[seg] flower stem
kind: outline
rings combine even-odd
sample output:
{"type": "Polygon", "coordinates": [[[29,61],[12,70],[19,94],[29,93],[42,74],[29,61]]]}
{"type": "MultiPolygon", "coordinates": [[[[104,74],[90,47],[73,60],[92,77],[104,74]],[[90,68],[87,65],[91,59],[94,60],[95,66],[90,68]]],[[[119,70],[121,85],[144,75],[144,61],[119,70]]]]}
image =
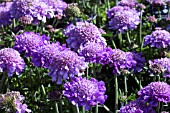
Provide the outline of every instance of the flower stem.
{"type": "Polygon", "coordinates": [[[142,52],[142,45],[143,47],[142,42],[143,44],[142,36],[142,10],[140,13],[140,17],[141,23],[140,21],[140,26],[139,39],[139,44],[138,44],[141,48],[140,48],[142,52]]]}
{"type": "Polygon", "coordinates": [[[55,100],[55,113],[59,113],[58,104],[55,100]]]}
{"type": "Polygon", "coordinates": [[[118,43],[121,45],[119,45],[121,49],[122,45],[122,33],[119,33],[118,36],[120,42],[118,43]]]}
{"type": "Polygon", "coordinates": [[[79,108],[77,104],[76,105],[76,113],[80,113],[79,110],[79,108]]]}
{"type": "MultiPolygon", "coordinates": [[[[125,94],[126,98],[127,96],[127,92],[128,94],[127,87],[127,76],[125,74],[124,78],[124,82],[125,94]]],[[[127,101],[124,103],[127,104],[127,101]]]]}
{"type": "Polygon", "coordinates": [[[98,113],[98,104],[97,102],[95,109],[95,113],[98,113]]]}
{"type": "Polygon", "coordinates": [[[127,40],[129,44],[130,46],[131,44],[131,40],[130,39],[129,32],[125,33],[127,34],[127,40]]]}
{"type": "Polygon", "coordinates": [[[85,107],[83,105],[82,109],[82,113],[85,113],[85,107]]]}
{"type": "Polygon", "coordinates": [[[105,110],[109,113],[114,113],[111,111],[109,111],[111,110],[107,107],[108,106],[102,105],[105,110]]]}
{"type": "Polygon", "coordinates": [[[118,113],[117,109],[118,111],[118,84],[117,75],[114,76],[115,88],[115,98],[114,109],[114,113],[118,113]]]}
{"type": "Polygon", "coordinates": [[[59,109],[60,113],[65,113],[63,111],[62,104],[62,100],[59,100],[59,109]]]}
{"type": "Polygon", "coordinates": [[[8,75],[5,73],[3,73],[3,76],[0,83],[0,93],[4,93],[5,87],[7,87],[8,81],[8,75]]]}

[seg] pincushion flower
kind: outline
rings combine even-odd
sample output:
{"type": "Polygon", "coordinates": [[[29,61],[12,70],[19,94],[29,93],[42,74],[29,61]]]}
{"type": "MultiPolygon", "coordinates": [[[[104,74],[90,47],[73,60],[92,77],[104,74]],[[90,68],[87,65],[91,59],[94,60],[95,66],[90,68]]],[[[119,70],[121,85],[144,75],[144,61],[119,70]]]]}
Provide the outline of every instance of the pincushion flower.
{"type": "Polygon", "coordinates": [[[142,101],[138,99],[134,101],[131,101],[127,104],[125,106],[121,107],[119,113],[157,113],[153,110],[155,109],[152,109],[152,107],[148,105],[147,105],[142,101]]]}
{"type": "Polygon", "coordinates": [[[150,74],[156,75],[160,75],[163,74],[165,78],[166,77],[170,77],[170,58],[160,58],[162,59],[158,59],[152,60],[154,61],[149,60],[149,68],[150,74]]]}
{"type": "Polygon", "coordinates": [[[104,54],[107,54],[107,47],[104,45],[103,45],[96,43],[90,43],[88,44],[87,44],[83,47],[80,48],[79,53],[80,56],[84,56],[86,60],[86,62],[97,63],[98,63],[102,60],[107,58],[104,58],[107,56],[104,54]]]}
{"type": "Polygon", "coordinates": [[[65,30],[65,35],[69,38],[67,39],[66,40],[66,41],[69,47],[74,49],[76,51],[81,47],[79,46],[84,46],[85,44],[90,42],[99,43],[105,45],[106,45],[106,41],[102,36],[101,30],[91,23],[85,22],[76,22],[76,25],[70,24],[65,30]]]}
{"type": "Polygon", "coordinates": [[[155,106],[156,107],[158,103],[159,102],[163,102],[165,103],[170,102],[170,85],[166,84],[168,83],[162,82],[153,82],[148,85],[144,87],[138,92],[139,98],[145,102],[148,102],[151,106],[155,106]]]}
{"type": "Polygon", "coordinates": [[[95,78],[92,78],[89,80],[85,78],[79,77],[73,77],[70,82],[65,83],[64,86],[63,95],[67,97],[72,104],[75,105],[77,104],[79,107],[84,106],[86,110],[89,110],[90,108],[90,106],[94,106],[99,103],[100,104],[104,104],[104,103],[107,98],[107,96],[105,94],[106,90],[105,83],[102,81],[98,82],[95,78]]]}
{"type": "Polygon", "coordinates": [[[130,7],[124,6],[116,6],[112,8],[107,11],[107,15],[110,21],[109,22],[109,26],[110,26],[109,28],[118,31],[116,32],[120,32],[124,33],[122,32],[127,31],[130,29],[130,30],[134,30],[140,22],[140,13],[135,10],[136,9],[131,9],[130,7]]]}
{"type": "Polygon", "coordinates": [[[18,19],[23,16],[28,15],[33,17],[31,18],[35,18],[34,19],[33,23],[37,22],[39,20],[45,23],[47,18],[49,19],[55,17],[55,13],[57,13],[61,15],[62,15],[62,13],[65,7],[66,7],[66,3],[60,0],[52,1],[54,0],[14,0],[13,3],[13,4],[10,10],[11,15],[17,19],[18,19]]]}
{"type": "Polygon", "coordinates": [[[166,1],[167,0],[146,0],[151,4],[157,6],[161,6],[165,5],[166,1]]]}
{"type": "Polygon", "coordinates": [[[25,67],[25,63],[23,59],[21,57],[18,51],[15,50],[11,48],[4,48],[0,50],[0,72],[5,72],[9,75],[7,76],[12,76],[14,73],[18,75],[23,71],[25,67]]]}
{"type": "Polygon", "coordinates": [[[150,45],[151,47],[160,48],[169,48],[170,44],[170,33],[168,31],[159,29],[157,29],[154,31],[149,35],[146,35],[144,38],[144,46],[150,45]]]}
{"type": "Polygon", "coordinates": [[[50,44],[50,43],[46,45],[44,45],[38,48],[37,51],[33,52],[32,57],[32,61],[35,66],[42,66],[46,68],[48,68],[48,66],[52,63],[53,59],[54,58],[56,53],[58,53],[58,51],[62,51],[67,48],[63,45],[62,47],[59,42],[57,42],[55,43],[50,44]]]}
{"type": "Polygon", "coordinates": [[[31,111],[31,110],[27,108],[27,105],[22,103],[23,99],[24,101],[24,96],[19,94],[21,93],[17,91],[11,91],[13,92],[8,92],[5,94],[0,94],[0,101],[1,99],[0,103],[0,107],[5,108],[8,112],[12,113],[16,112],[14,113],[27,113],[25,112],[30,113],[31,111]]]}
{"type": "Polygon", "coordinates": [[[25,52],[25,56],[27,57],[31,56],[33,52],[36,52],[38,48],[44,45],[49,43],[48,40],[49,42],[49,37],[45,35],[43,35],[41,36],[40,34],[32,32],[25,32],[19,35],[16,35],[15,38],[15,42],[14,49],[18,50],[20,53],[25,52]]]}
{"type": "Polygon", "coordinates": [[[0,3],[0,27],[5,26],[9,24],[11,24],[12,19],[10,15],[9,10],[12,4],[12,2],[6,2],[8,3],[2,2],[4,3],[0,3]]]}
{"type": "Polygon", "coordinates": [[[139,3],[135,0],[121,0],[118,4],[118,5],[123,6],[127,6],[133,8],[137,6],[138,4],[139,3]]]}
{"type": "Polygon", "coordinates": [[[62,84],[62,80],[65,80],[72,76],[77,75],[79,76],[83,74],[84,70],[88,67],[87,63],[85,62],[85,58],[83,57],[78,56],[78,54],[74,52],[69,49],[66,49],[62,51],[56,51],[55,55],[52,62],[49,66],[48,68],[50,72],[48,74],[51,78],[52,76],[52,81],[56,81],[57,84],[62,84]]]}

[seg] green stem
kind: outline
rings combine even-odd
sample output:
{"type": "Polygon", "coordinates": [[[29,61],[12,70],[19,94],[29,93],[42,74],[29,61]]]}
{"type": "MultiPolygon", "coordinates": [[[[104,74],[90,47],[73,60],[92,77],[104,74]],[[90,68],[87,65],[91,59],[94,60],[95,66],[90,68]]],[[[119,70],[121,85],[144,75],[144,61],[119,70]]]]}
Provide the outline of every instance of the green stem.
{"type": "Polygon", "coordinates": [[[139,44],[138,44],[141,48],[140,48],[142,52],[142,45],[143,47],[142,42],[143,44],[142,36],[142,10],[140,13],[140,17],[141,23],[140,21],[140,26],[139,39],[139,44]]]}
{"type": "Polygon", "coordinates": [[[118,76],[114,75],[115,89],[115,98],[114,109],[114,113],[118,113],[118,82],[117,77],[118,76]]]}
{"type": "Polygon", "coordinates": [[[59,113],[58,104],[55,100],[55,113],[59,113]]]}
{"type": "Polygon", "coordinates": [[[0,83],[0,93],[4,93],[5,87],[7,87],[8,81],[8,75],[5,73],[3,73],[3,76],[0,83]]]}
{"type": "Polygon", "coordinates": [[[82,113],[85,113],[85,107],[83,105],[82,109],[82,113]]]}
{"type": "MultiPolygon", "coordinates": [[[[126,98],[127,96],[128,91],[127,88],[127,76],[125,74],[124,79],[124,83],[125,93],[126,98]]],[[[124,103],[127,104],[127,101],[124,103]]]]}
{"type": "Polygon", "coordinates": [[[63,111],[62,104],[62,100],[59,100],[59,109],[60,113],[65,113],[63,111]]]}
{"type": "Polygon", "coordinates": [[[127,34],[127,40],[129,44],[130,46],[131,44],[131,40],[130,39],[129,32],[125,33],[127,34]]]}
{"type": "Polygon", "coordinates": [[[113,39],[113,37],[110,37],[112,44],[115,50],[117,48],[115,43],[113,39]]]}
{"type": "Polygon", "coordinates": [[[77,104],[76,105],[76,113],[80,113],[79,110],[79,108],[77,104]]]}
{"type": "Polygon", "coordinates": [[[110,4],[109,0],[107,0],[107,5],[109,10],[110,8],[110,4]]]}
{"type": "Polygon", "coordinates": [[[86,78],[88,78],[89,68],[86,68],[86,78]]]}
{"type": "Polygon", "coordinates": [[[41,85],[42,91],[44,96],[46,96],[46,92],[43,84],[41,85]]]}
{"type": "Polygon", "coordinates": [[[107,107],[108,106],[102,105],[105,110],[109,113],[114,113],[111,111],[109,111],[111,110],[107,107]]]}
{"type": "Polygon", "coordinates": [[[136,76],[134,76],[134,78],[136,82],[140,89],[142,89],[142,85],[140,85],[140,83],[136,76]]]}
{"type": "Polygon", "coordinates": [[[97,102],[95,109],[95,113],[98,113],[98,104],[97,102]]]}
{"type": "Polygon", "coordinates": [[[118,36],[119,40],[120,48],[122,47],[122,41],[123,43],[122,38],[122,33],[119,33],[118,36]]]}
{"type": "Polygon", "coordinates": [[[90,112],[88,113],[92,113],[92,107],[90,107],[90,112]]]}

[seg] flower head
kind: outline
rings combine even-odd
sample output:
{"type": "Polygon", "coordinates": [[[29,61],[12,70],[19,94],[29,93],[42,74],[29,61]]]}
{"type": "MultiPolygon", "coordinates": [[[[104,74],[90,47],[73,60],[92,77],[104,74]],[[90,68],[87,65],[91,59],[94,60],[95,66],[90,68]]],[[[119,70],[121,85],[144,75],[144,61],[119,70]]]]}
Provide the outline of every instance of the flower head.
{"type": "Polygon", "coordinates": [[[20,95],[20,92],[14,91],[10,92],[5,93],[7,94],[0,94],[0,107],[4,108],[8,111],[11,112],[22,113],[26,113],[24,112],[30,113],[31,111],[31,110],[27,108],[27,105],[22,103],[22,102],[24,99],[23,95],[20,95]]]}
{"type": "Polygon", "coordinates": [[[152,109],[152,107],[148,105],[147,105],[142,101],[138,99],[134,101],[131,101],[126,105],[120,108],[120,109],[119,113],[157,113],[153,110],[155,109],[152,109]]]}
{"type": "Polygon", "coordinates": [[[50,64],[48,68],[50,71],[48,75],[51,77],[52,77],[52,81],[56,81],[57,84],[61,84],[63,79],[64,80],[65,80],[75,75],[82,75],[84,71],[84,69],[86,69],[88,65],[87,64],[85,61],[85,58],[83,57],[78,56],[78,54],[74,52],[69,49],[66,49],[62,51],[57,51],[54,56],[53,59],[52,63],[50,64]]]}
{"type": "Polygon", "coordinates": [[[166,84],[168,83],[162,82],[153,82],[148,85],[142,88],[138,93],[139,97],[140,96],[139,98],[145,102],[147,102],[152,106],[157,106],[158,102],[166,102],[164,103],[170,102],[170,85],[166,84]]]}
{"type": "Polygon", "coordinates": [[[84,46],[85,47],[80,48],[79,54],[80,56],[84,56],[86,60],[86,62],[98,63],[102,60],[105,59],[106,55],[105,57],[105,53],[107,52],[107,47],[104,45],[103,45],[96,43],[90,43],[84,46]]]}
{"type": "Polygon", "coordinates": [[[136,9],[132,9],[126,6],[122,7],[124,6],[116,6],[107,11],[107,15],[110,20],[109,23],[110,29],[117,30],[117,32],[122,32],[135,29],[140,22],[140,13],[135,10],[136,9]]]}
{"type": "Polygon", "coordinates": [[[161,6],[165,5],[166,1],[167,0],[147,0],[149,3],[155,6],[161,6]]]}
{"type": "Polygon", "coordinates": [[[149,35],[146,35],[144,38],[144,46],[149,45],[152,47],[161,48],[168,48],[170,44],[170,33],[168,31],[159,29],[157,29],[154,31],[149,35]]]}
{"type": "Polygon", "coordinates": [[[135,0],[122,0],[117,4],[120,6],[127,6],[132,8],[137,6],[138,2],[135,0]]]}
{"type": "Polygon", "coordinates": [[[106,90],[105,83],[102,81],[98,82],[95,78],[91,78],[90,80],[85,79],[87,78],[77,77],[73,77],[70,82],[64,84],[64,88],[65,88],[63,92],[64,96],[66,96],[72,103],[74,105],[78,104],[79,108],[81,106],[85,106],[85,109],[88,110],[90,109],[90,106],[94,106],[98,103],[100,104],[104,104],[104,103],[107,98],[107,96],[105,94],[106,90]]]}
{"type": "Polygon", "coordinates": [[[85,22],[76,22],[76,25],[74,25],[72,24],[67,27],[65,31],[65,35],[69,38],[66,40],[68,45],[70,48],[74,48],[75,52],[76,51],[81,47],[79,46],[84,46],[85,44],[90,42],[99,43],[105,45],[106,45],[106,40],[102,37],[102,33],[100,32],[101,30],[91,23],[85,22]]]}
{"type": "Polygon", "coordinates": [[[49,37],[48,37],[44,35],[41,36],[40,34],[32,32],[24,32],[23,34],[17,35],[15,37],[16,41],[15,42],[14,49],[18,50],[19,52],[23,52],[27,53],[25,55],[29,57],[30,56],[31,56],[33,52],[36,52],[38,48],[44,45],[49,43],[48,40],[49,42],[49,37]]]}
{"type": "Polygon", "coordinates": [[[52,63],[53,59],[58,51],[62,51],[67,48],[63,45],[62,47],[59,42],[57,42],[55,43],[50,44],[50,43],[46,45],[44,45],[38,48],[37,51],[33,52],[32,57],[32,61],[35,66],[42,66],[46,68],[48,68],[48,66],[52,63]]]}
{"type": "Polygon", "coordinates": [[[160,59],[156,59],[153,61],[149,60],[149,69],[151,74],[156,75],[164,74],[164,77],[170,77],[170,58],[162,58],[160,59]]]}
{"type": "Polygon", "coordinates": [[[6,3],[2,2],[4,3],[0,3],[0,27],[5,26],[11,23],[12,19],[10,15],[9,10],[12,4],[12,2],[8,2],[6,3]]]}
{"type": "Polygon", "coordinates": [[[7,76],[11,76],[15,73],[18,75],[22,72],[25,67],[25,65],[24,61],[21,57],[18,51],[15,50],[11,48],[4,48],[0,50],[0,72],[5,72],[9,75],[7,76]]]}

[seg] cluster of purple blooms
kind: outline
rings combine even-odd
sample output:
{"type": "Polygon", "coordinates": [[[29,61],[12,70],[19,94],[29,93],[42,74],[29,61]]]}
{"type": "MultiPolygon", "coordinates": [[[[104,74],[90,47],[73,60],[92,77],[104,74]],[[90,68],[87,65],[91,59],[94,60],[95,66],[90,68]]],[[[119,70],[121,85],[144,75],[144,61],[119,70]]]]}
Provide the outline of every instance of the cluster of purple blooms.
{"type": "Polygon", "coordinates": [[[127,6],[133,8],[137,6],[138,4],[139,3],[135,0],[122,0],[117,4],[120,6],[127,6]]]}
{"type": "Polygon", "coordinates": [[[106,42],[105,38],[102,37],[102,32],[103,34],[102,30],[101,30],[91,23],[85,22],[76,22],[76,25],[72,24],[68,25],[66,29],[65,30],[65,34],[68,38],[67,37],[66,41],[68,45],[68,47],[72,48],[75,50],[73,51],[78,51],[78,49],[82,46],[86,45],[88,43],[97,43],[103,45],[107,45],[106,42]]]}
{"type": "Polygon", "coordinates": [[[149,66],[150,74],[153,75],[161,75],[161,74],[165,76],[163,77],[170,77],[170,58],[162,58],[160,59],[156,59],[153,61],[149,60],[149,66]]]}
{"type": "Polygon", "coordinates": [[[25,112],[30,113],[31,111],[31,110],[27,108],[27,105],[22,103],[23,100],[24,102],[24,96],[19,94],[21,93],[17,91],[11,91],[13,92],[8,92],[5,94],[0,94],[0,107],[7,109],[7,112],[15,112],[13,111],[14,109],[16,113],[27,113],[25,112]],[[14,107],[15,108],[10,108],[10,107],[14,107]]]}
{"type": "Polygon", "coordinates": [[[21,57],[18,51],[15,50],[11,48],[4,48],[0,50],[0,72],[5,72],[9,75],[7,76],[12,76],[14,73],[18,75],[23,71],[25,67],[25,63],[23,59],[21,57]]]}
{"type": "Polygon", "coordinates": [[[112,8],[107,11],[107,17],[108,17],[110,21],[109,22],[109,26],[110,26],[109,28],[117,31],[118,32],[122,32],[122,33],[129,30],[130,28],[130,30],[134,30],[140,22],[140,13],[136,10],[127,6],[116,6],[112,8]]]}
{"type": "Polygon", "coordinates": [[[149,3],[155,6],[162,6],[169,2],[169,0],[147,0],[149,3]]]}
{"type": "Polygon", "coordinates": [[[0,16],[0,26],[10,24],[10,21],[15,18],[16,19],[18,20],[20,17],[27,16],[32,19],[32,23],[37,24],[38,24],[39,21],[41,21],[45,23],[47,19],[54,18],[58,16],[63,16],[63,11],[67,6],[67,4],[61,0],[13,0],[13,2],[1,3],[0,6],[0,15],[4,15],[2,16],[0,16]]]}
{"type": "Polygon", "coordinates": [[[144,87],[139,91],[138,92],[139,98],[138,96],[137,100],[129,102],[128,104],[120,108],[120,113],[146,113],[150,112],[152,113],[156,113],[153,109],[153,108],[158,106],[158,102],[162,102],[166,103],[170,102],[170,85],[164,82],[151,82],[151,83],[144,87]]]}
{"type": "Polygon", "coordinates": [[[103,104],[107,98],[107,96],[105,94],[106,91],[105,84],[103,81],[98,82],[95,78],[92,78],[89,80],[85,78],[79,77],[73,77],[70,82],[65,83],[64,86],[65,89],[63,91],[64,96],[66,96],[73,105],[84,106],[86,110],[89,110],[90,108],[90,106],[94,106],[98,104],[98,103],[103,104]]]}
{"type": "Polygon", "coordinates": [[[110,51],[108,51],[106,55],[108,56],[102,61],[101,62],[102,64],[109,65],[112,69],[113,67],[113,74],[120,75],[121,73],[121,72],[125,71],[134,72],[138,72],[142,71],[143,68],[145,63],[145,59],[142,55],[141,53],[133,52],[125,52],[119,49],[110,49],[110,51]]]}
{"type": "Polygon", "coordinates": [[[146,35],[144,38],[144,46],[149,45],[152,47],[159,48],[169,48],[170,44],[170,33],[169,32],[165,30],[160,30],[162,29],[158,28],[149,35],[146,35]]]}

